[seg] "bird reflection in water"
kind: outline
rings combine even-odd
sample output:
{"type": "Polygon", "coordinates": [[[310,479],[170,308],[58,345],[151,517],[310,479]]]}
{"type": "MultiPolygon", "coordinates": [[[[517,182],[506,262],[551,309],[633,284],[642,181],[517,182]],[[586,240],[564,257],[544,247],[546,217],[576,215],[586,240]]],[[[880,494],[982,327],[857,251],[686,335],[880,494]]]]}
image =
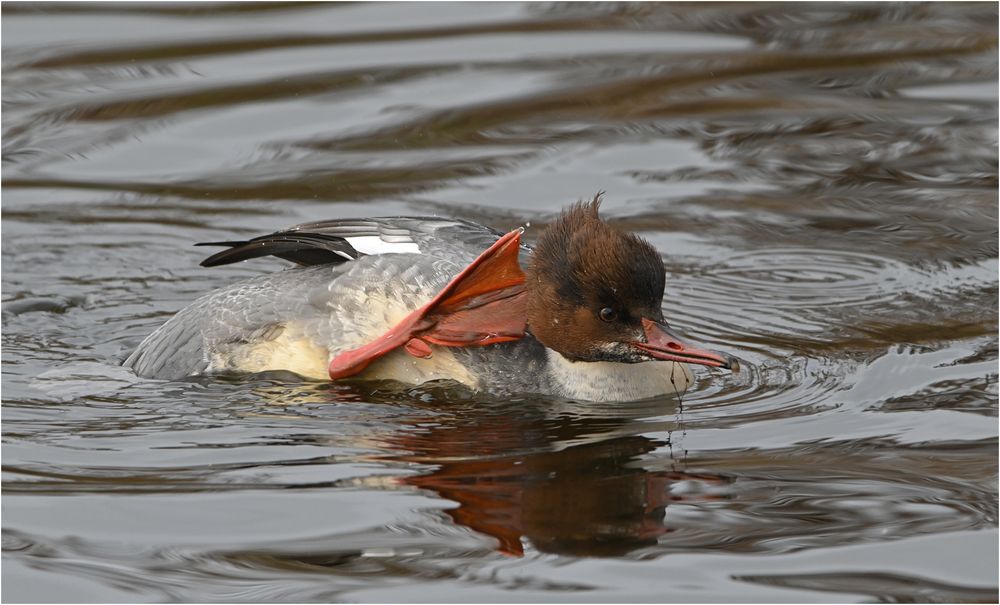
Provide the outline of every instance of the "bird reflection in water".
{"type": "MultiPolygon", "coordinates": [[[[673,460],[673,446],[667,441],[629,433],[633,419],[545,414],[540,405],[532,412],[521,409],[514,413],[464,414],[424,431],[396,433],[390,440],[392,445],[412,453],[392,458],[399,461],[438,465],[430,473],[400,478],[401,483],[433,492],[459,505],[446,511],[456,523],[497,539],[500,552],[520,557],[524,552],[524,538],[539,551],[580,556],[618,556],[655,543],[659,537],[671,531],[666,511],[669,504],[690,498],[673,493],[672,484],[683,481],[722,483],[722,477],[684,472],[684,460],[673,460]],[[651,470],[643,467],[641,456],[667,446],[674,464],[672,470],[651,470]]],[[[718,496],[692,496],[704,499],[718,496]]]]}

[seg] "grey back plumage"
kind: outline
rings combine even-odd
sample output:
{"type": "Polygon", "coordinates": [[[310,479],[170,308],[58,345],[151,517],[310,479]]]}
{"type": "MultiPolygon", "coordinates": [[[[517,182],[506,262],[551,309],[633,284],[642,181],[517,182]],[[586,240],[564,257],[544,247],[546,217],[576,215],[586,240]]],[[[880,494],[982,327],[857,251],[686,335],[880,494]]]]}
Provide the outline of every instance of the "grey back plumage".
{"type": "Polygon", "coordinates": [[[171,380],[205,372],[210,369],[211,353],[221,345],[248,343],[266,334],[268,328],[282,323],[289,318],[307,314],[309,293],[344,272],[344,268],[336,266],[321,266],[284,271],[251,278],[214,291],[201,297],[180,311],[146,338],[123,364],[142,376],[171,380]]]}
{"type": "Polygon", "coordinates": [[[302,266],[252,278],[222,288],[200,297],[147,337],[123,364],[142,376],[171,380],[226,368],[219,361],[228,352],[274,336],[276,331],[292,325],[318,346],[333,354],[366,344],[393,326],[406,314],[430,299],[458,272],[495,241],[502,233],[474,223],[449,219],[403,217],[397,218],[323,221],[303,224],[262,238],[223,244],[231,246],[226,262],[270,254],[296,261],[302,266]]]}

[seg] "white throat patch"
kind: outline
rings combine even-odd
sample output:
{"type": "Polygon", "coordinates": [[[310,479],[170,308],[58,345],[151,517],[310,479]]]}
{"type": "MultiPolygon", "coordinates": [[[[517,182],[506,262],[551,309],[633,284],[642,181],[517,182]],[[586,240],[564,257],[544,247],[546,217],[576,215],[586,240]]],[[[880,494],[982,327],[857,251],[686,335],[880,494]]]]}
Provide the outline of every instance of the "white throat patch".
{"type": "Polygon", "coordinates": [[[571,362],[553,349],[546,349],[549,373],[559,394],[571,398],[592,401],[623,401],[643,399],[670,394],[683,393],[693,382],[693,376],[687,364],[669,361],[652,361],[632,364],[601,361],[595,362],[571,362]]]}

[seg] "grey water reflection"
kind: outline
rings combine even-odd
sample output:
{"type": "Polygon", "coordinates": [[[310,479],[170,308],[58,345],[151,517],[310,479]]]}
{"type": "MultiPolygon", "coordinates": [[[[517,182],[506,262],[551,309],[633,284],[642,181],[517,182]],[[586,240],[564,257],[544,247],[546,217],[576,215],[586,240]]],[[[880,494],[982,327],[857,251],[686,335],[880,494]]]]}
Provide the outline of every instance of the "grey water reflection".
{"type": "Polygon", "coordinates": [[[992,3],[476,3],[5,3],[3,10],[2,238],[3,596],[4,601],[871,601],[991,602],[997,600],[997,9],[992,3]],[[417,388],[313,383],[284,373],[162,382],[140,379],[118,365],[144,335],[202,292],[285,265],[267,260],[206,271],[194,242],[230,239],[321,218],[440,213],[537,234],[563,205],[607,190],[604,212],[618,226],[641,233],[661,251],[669,275],[664,313],[694,340],[737,354],[748,363],[739,376],[703,371],[683,398],[606,406],[532,398],[498,400],[440,384],[417,388]]]}

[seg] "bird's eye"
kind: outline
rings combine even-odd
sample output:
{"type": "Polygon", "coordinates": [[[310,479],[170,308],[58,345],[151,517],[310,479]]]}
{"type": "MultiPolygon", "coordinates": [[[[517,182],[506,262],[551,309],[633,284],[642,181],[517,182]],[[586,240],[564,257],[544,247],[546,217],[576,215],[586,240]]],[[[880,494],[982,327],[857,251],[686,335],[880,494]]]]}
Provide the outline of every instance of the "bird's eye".
{"type": "Polygon", "coordinates": [[[599,313],[600,319],[606,322],[610,322],[615,320],[618,315],[614,309],[610,307],[606,307],[601,309],[599,313]]]}

